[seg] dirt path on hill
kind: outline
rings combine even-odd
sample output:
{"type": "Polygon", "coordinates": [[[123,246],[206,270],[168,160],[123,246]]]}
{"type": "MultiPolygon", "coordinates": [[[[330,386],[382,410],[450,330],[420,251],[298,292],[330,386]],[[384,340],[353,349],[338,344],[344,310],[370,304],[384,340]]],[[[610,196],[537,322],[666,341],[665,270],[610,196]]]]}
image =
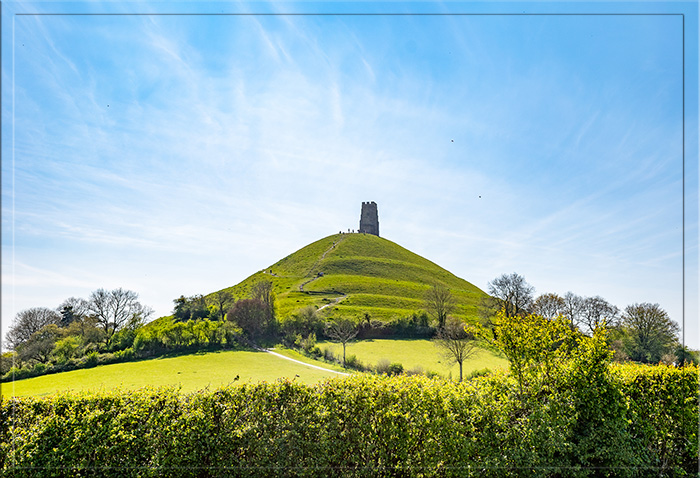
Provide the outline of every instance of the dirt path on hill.
{"type": "MultiPolygon", "coordinates": [[[[339,240],[333,242],[333,243],[321,256],[308,270],[307,274],[310,274],[326,256],[329,252],[339,244],[345,237],[344,233],[339,240]]],[[[304,293],[304,286],[317,279],[321,276],[316,276],[306,281],[299,285],[299,291],[304,293]]]]}
{"type": "Polygon", "coordinates": [[[335,299],[331,302],[318,308],[317,310],[319,311],[327,307],[332,306],[337,304],[343,300],[347,298],[347,294],[342,295],[342,296],[335,299]]]}
{"type": "Polygon", "coordinates": [[[287,360],[316,369],[341,375],[349,376],[352,374],[348,373],[340,372],[314,365],[291,358],[275,352],[269,349],[258,349],[260,350],[273,355],[280,358],[287,360]]]}

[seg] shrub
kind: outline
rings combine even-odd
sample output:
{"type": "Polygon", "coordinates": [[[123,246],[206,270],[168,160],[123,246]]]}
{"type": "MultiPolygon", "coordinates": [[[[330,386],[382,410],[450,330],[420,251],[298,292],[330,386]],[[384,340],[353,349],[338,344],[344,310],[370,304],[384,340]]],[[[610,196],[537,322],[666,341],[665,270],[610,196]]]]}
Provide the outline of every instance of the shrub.
{"type": "Polygon", "coordinates": [[[466,380],[469,380],[474,378],[486,376],[490,374],[491,370],[487,368],[476,370],[475,370],[471,372],[466,376],[466,380]]]}
{"type": "Polygon", "coordinates": [[[364,365],[362,363],[357,357],[355,354],[350,354],[352,355],[347,356],[345,361],[345,365],[346,367],[361,371],[365,369],[364,365]]]}
{"type": "Polygon", "coordinates": [[[292,381],[236,385],[184,395],[172,389],[75,393],[64,393],[44,398],[1,399],[0,404],[0,469],[3,476],[96,476],[113,477],[160,476],[186,477],[225,476],[486,476],[578,477],[613,476],[697,477],[698,368],[614,366],[605,380],[597,372],[587,375],[593,380],[588,388],[573,391],[570,385],[584,378],[583,360],[566,369],[563,380],[547,391],[530,389],[527,396],[522,396],[513,375],[500,371],[461,384],[436,381],[422,377],[359,375],[326,381],[311,387],[292,381]],[[592,406],[615,425],[609,428],[597,419],[592,406]],[[584,417],[596,426],[586,432],[584,417]],[[617,466],[623,458],[630,466],[617,466]]]}
{"type": "Polygon", "coordinates": [[[43,373],[47,370],[47,365],[43,363],[36,363],[34,366],[32,371],[32,375],[39,375],[43,373]]]}
{"type": "Polygon", "coordinates": [[[336,361],[336,357],[333,353],[330,347],[327,346],[323,348],[323,359],[329,362],[334,362],[336,361]]]}
{"type": "Polygon", "coordinates": [[[114,355],[115,359],[119,361],[127,361],[132,360],[135,358],[135,354],[134,349],[130,347],[130,348],[115,352],[114,355]]]}
{"type": "Polygon", "coordinates": [[[387,359],[380,359],[375,366],[375,371],[380,374],[387,374],[389,373],[390,361],[387,359]]]}
{"type": "Polygon", "coordinates": [[[399,375],[403,373],[404,369],[402,364],[400,363],[391,363],[389,366],[388,370],[388,374],[391,375],[399,375]]]}
{"type": "Polygon", "coordinates": [[[98,365],[99,361],[99,355],[96,351],[92,351],[94,352],[91,352],[86,356],[82,362],[84,367],[89,368],[98,365]]]}

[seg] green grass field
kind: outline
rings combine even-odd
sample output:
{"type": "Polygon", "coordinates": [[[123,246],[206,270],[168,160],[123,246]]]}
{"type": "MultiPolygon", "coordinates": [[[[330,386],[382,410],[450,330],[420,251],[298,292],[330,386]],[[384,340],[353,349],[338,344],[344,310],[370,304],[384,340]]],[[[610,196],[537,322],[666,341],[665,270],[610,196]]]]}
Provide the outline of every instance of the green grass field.
{"type": "MultiPolygon", "coordinates": [[[[445,377],[451,376],[456,380],[459,376],[459,367],[450,363],[442,354],[441,350],[430,340],[417,340],[377,339],[357,341],[347,345],[346,352],[347,357],[354,354],[363,364],[375,365],[381,360],[401,363],[406,371],[419,368],[424,372],[433,371],[445,377]]],[[[494,370],[508,367],[508,361],[504,358],[487,349],[479,349],[476,355],[464,363],[463,372],[465,376],[475,370],[487,369],[494,370]]],[[[329,347],[337,356],[342,356],[342,345],[331,342],[320,342],[316,344],[322,349],[329,347]]]]}
{"type": "MultiPolygon", "coordinates": [[[[76,391],[120,388],[135,389],[149,385],[154,386],[180,386],[183,392],[190,392],[208,387],[213,388],[230,384],[238,374],[240,382],[274,381],[280,378],[290,378],[306,384],[312,384],[337,375],[331,372],[326,372],[282,359],[266,353],[253,351],[221,351],[152,359],[134,362],[105,365],[92,368],[47,375],[6,383],[0,384],[2,396],[45,396],[61,390],[72,390],[76,391]]],[[[291,351],[283,353],[292,358],[341,372],[342,368],[309,360],[291,351]]]]}
{"type": "MultiPolygon", "coordinates": [[[[92,368],[47,375],[0,384],[0,391],[3,396],[44,396],[67,390],[79,391],[121,388],[126,389],[135,389],[147,386],[179,386],[184,393],[207,388],[215,388],[229,384],[239,375],[238,383],[265,381],[271,382],[281,378],[288,378],[307,384],[313,384],[331,377],[338,377],[335,373],[316,369],[261,352],[253,351],[218,351],[99,366],[92,368]]],[[[347,355],[355,354],[363,363],[374,365],[381,360],[402,363],[406,371],[421,367],[423,371],[434,371],[445,377],[458,377],[458,367],[442,357],[439,349],[430,340],[365,340],[348,344],[347,355]]],[[[492,370],[508,367],[508,361],[486,349],[481,349],[478,354],[463,365],[465,376],[471,371],[487,368],[492,370]]],[[[352,372],[339,366],[311,359],[289,349],[279,346],[273,351],[287,357],[309,364],[341,372],[352,372]]],[[[320,348],[330,347],[335,354],[342,355],[342,345],[330,342],[318,342],[320,348]]]]}

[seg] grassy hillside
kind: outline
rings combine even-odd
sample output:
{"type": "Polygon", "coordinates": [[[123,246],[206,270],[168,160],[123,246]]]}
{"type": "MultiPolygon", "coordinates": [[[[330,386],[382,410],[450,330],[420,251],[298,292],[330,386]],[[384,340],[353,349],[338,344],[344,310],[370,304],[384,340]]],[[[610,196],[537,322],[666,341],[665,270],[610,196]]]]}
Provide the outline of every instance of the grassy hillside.
{"type": "Polygon", "coordinates": [[[454,315],[466,320],[476,320],[479,301],[487,295],[475,286],[424,258],[386,239],[372,235],[355,233],[332,235],[310,244],[246,279],[237,285],[227,289],[238,299],[248,297],[253,284],[260,280],[272,280],[277,299],[278,316],[282,319],[308,304],[321,308],[325,305],[324,313],[334,316],[358,316],[368,312],[373,319],[386,320],[396,317],[406,317],[423,309],[423,297],[433,283],[440,283],[449,288],[457,300],[458,308],[454,315]]]}

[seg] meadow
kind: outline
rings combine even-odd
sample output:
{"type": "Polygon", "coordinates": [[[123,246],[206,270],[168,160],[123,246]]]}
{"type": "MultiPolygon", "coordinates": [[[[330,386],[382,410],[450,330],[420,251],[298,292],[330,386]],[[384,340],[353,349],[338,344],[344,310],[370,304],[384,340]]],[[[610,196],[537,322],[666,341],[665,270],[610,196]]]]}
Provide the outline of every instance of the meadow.
{"type": "MultiPolygon", "coordinates": [[[[40,376],[1,384],[1,392],[5,397],[44,396],[62,391],[108,390],[117,388],[131,390],[149,386],[166,386],[179,387],[182,392],[190,392],[207,388],[213,389],[235,383],[274,381],[287,378],[309,386],[337,375],[257,351],[215,351],[162,357],[131,362],[102,365],[96,367],[40,376]]],[[[365,365],[375,365],[382,360],[401,363],[406,371],[417,370],[436,373],[446,378],[459,376],[459,369],[443,357],[439,349],[430,340],[404,340],[379,339],[353,342],[347,346],[347,356],[354,354],[365,365]]],[[[488,349],[480,349],[477,355],[464,363],[464,374],[487,368],[491,370],[508,368],[508,361],[488,349]]],[[[334,364],[311,359],[293,350],[278,345],[273,351],[298,361],[339,372],[353,372],[334,364]]],[[[328,347],[337,356],[342,356],[342,345],[331,342],[318,342],[320,349],[328,347]]]]}
{"type": "MultiPolygon", "coordinates": [[[[446,378],[452,377],[456,379],[459,375],[459,367],[444,356],[442,351],[430,340],[416,339],[369,339],[349,343],[346,347],[346,356],[354,355],[365,365],[370,365],[374,366],[381,361],[387,361],[391,363],[401,363],[405,371],[419,371],[425,373],[432,372],[437,373],[446,378]]],[[[508,368],[508,361],[500,355],[488,349],[480,348],[475,355],[464,363],[463,374],[467,376],[474,371],[488,368],[492,371],[508,368]]],[[[342,356],[342,344],[325,341],[320,341],[316,345],[322,350],[328,347],[337,356],[342,356]]]]}
{"type": "MultiPolygon", "coordinates": [[[[273,381],[285,378],[309,385],[337,375],[332,372],[326,372],[286,360],[259,351],[216,351],[150,359],[131,362],[103,365],[97,367],[41,376],[0,384],[2,395],[6,397],[45,396],[61,391],[74,391],[122,389],[133,390],[148,386],[164,386],[179,387],[182,392],[191,392],[207,388],[212,389],[234,383],[273,381]]],[[[315,362],[289,350],[285,355],[300,361],[315,362]]],[[[326,364],[316,363],[326,368],[341,371],[341,367],[326,364]]]]}

